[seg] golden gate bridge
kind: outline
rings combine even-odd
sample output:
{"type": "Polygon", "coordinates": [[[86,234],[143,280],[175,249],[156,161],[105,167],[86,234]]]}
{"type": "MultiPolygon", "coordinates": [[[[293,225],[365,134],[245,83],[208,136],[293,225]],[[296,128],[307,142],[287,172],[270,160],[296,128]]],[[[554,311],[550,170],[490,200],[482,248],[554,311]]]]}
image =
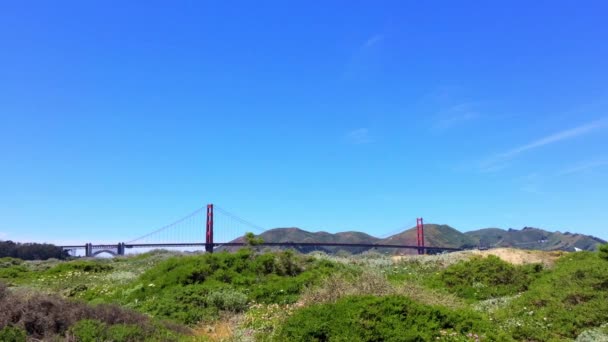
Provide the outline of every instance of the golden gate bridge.
{"type": "MultiPolygon", "coordinates": [[[[79,250],[84,250],[85,257],[94,257],[103,253],[114,255],[125,255],[126,249],[186,248],[190,247],[199,248],[204,248],[205,252],[211,253],[216,249],[222,247],[240,247],[249,245],[242,238],[247,230],[256,233],[261,234],[267,230],[223,209],[212,204],[208,204],[170,224],[126,242],[120,242],[116,244],[98,243],[89,243],[59,246],[75,254],[79,250]],[[204,242],[202,233],[204,227],[204,242]]],[[[313,247],[335,247],[405,249],[416,250],[418,254],[423,254],[447,251],[457,251],[462,249],[458,248],[425,245],[423,218],[417,218],[416,228],[417,245],[374,243],[354,243],[314,241],[296,242],[275,242],[265,241],[256,245],[261,246],[294,248],[313,247]]]]}

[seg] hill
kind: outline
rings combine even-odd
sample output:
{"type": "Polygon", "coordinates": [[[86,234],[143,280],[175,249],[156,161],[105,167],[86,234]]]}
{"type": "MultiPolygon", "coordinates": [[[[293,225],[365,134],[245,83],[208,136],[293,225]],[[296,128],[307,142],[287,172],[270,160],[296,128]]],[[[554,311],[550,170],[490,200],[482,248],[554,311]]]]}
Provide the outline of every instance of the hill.
{"type": "MultiPolygon", "coordinates": [[[[376,243],[381,240],[365,233],[352,231],[335,233],[322,232],[310,232],[294,227],[288,228],[277,228],[268,230],[259,235],[265,242],[313,242],[336,243],[376,243]]],[[[351,253],[360,253],[368,249],[366,248],[317,247],[299,247],[298,250],[305,253],[316,251],[322,251],[330,253],[334,253],[341,249],[346,250],[351,253]]],[[[244,242],[244,238],[240,237],[232,242],[244,242]]]]}
{"type": "MultiPolygon", "coordinates": [[[[477,240],[471,237],[466,235],[452,227],[448,225],[429,224],[425,224],[424,227],[425,245],[430,246],[437,246],[455,248],[472,248],[477,246],[477,240]]],[[[379,241],[379,243],[390,244],[417,245],[417,237],[416,228],[414,227],[402,232],[379,241]]]]}
{"type": "MultiPolygon", "coordinates": [[[[478,247],[510,247],[526,249],[547,250],[574,250],[575,247],[584,250],[595,250],[598,244],[607,242],[603,240],[589,235],[555,232],[551,232],[537,228],[525,227],[520,230],[513,229],[487,228],[464,233],[448,225],[430,224],[425,224],[425,245],[466,249],[478,247]]],[[[322,232],[310,232],[296,227],[271,229],[259,235],[266,242],[313,242],[336,243],[370,243],[404,245],[417,245],[416,227],[414,227],[383,239],[372,236],[365,233],[352,231],[335,233],[322,232]]],[[[298,250],[305,253],[317,250],[332,253],[343,250],[353,253],[360,253],[370,249],[361,247],[355,248],[333,247],[299,247],[298,250]]],[[[381,252],[396,252],[402,254],[415,251],[397,251],[383,248],[381,252]]],[[[243,238],[238,238],[232,242],[244,242],[243,238]]]]}
{"type": "Polygon", "coordinates": [[[514,247],[527,249],[548,250],[574,250],[575,247],[584,250],[595,250],[598,244],[606,243],[607,242],[596,237],[582,234],[565,233],[557,232],[550,232],[542,229],[530,227],[525,227],[521,230],[511,229],[505,230],[498,228],[487,228],[464,233],[475,240],[480,246],[489,247],[514,247]]]}

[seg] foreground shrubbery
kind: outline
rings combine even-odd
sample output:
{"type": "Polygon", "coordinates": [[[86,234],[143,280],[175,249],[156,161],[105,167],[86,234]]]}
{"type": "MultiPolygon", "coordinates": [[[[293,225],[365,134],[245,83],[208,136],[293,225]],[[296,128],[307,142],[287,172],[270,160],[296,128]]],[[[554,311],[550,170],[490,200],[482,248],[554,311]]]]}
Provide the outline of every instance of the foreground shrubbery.
{"type": "Polygon", "coordinates": [[[63,261],[25,261],[13,258],[0,258],[0,279],[8,280],[17,289],[13,291],[0,290],[0,341],[21,341],[23,337],[52,339],[59,336],[71,341],[101,340],[106,341],[172,340],[180,338],[179,329],[169,329],[154,318],[109,305],[89,305],[42,294],[50,292],[95,303],[114,303],[160,318],[193,325],[198,333],[228,323],[237,339],[336,341],[397,340],[426,340],[433,339],[454,341],[508,339],[535,341],[570,340],[578,336],[583,342],[606,336],[605,325],[608,319],[608,246],[596,252],[565,253],[551,268],[544,269],[539,265],[514,266],[494,257],[481,258],[463,254],[403,258],[396,261],[380,254],[354,256],[302,255],[289,252],[257,253],[247,248],[235,253],[188,255],[158,251],[135,256],[106,259],[63,261]]]}
{"type": "MultiPolygon", "coordinates": [[[[181,323],[193,324],[205,319],[217,318],[221,311],[239,312],[244,310],[249,302],[286,304],[295,302],[306,287],[319,282],[327,275],[336,271],[340,266],[330,262],[297,255],[290,251],[261,254],[257,254],[247,248],[234,253],[227,252],[170,258],[144,273],[138,280],[115,294],[113,300],[126,304],[157,317],[169,318],[181,323]]],[[[99,295],[91,291],[88,295],[92,299],[99,295]]]]}
{"type": "Polygon", "coordinates": [[[512,333],[516,339],[542,341],[574,338],[584,331],[608,322],[608,262],[600,257],[598,253],[586,252],[578,252],[565,255],[558,260],[553,269],[532,283],[527,291],[517,298],[513,300],[505,310],[498,311],[496,316],[512,333]]]}
{"type": "Polygon", "coordinates": [[[147,340],[154,340],[165,341],[176,340],[180,334],[173,325],[171,329],[152,321],[144,315],[112,305],[106,305],[92,306],[82,303],[65,300],[59,297],[40,294],[18,294],[8,291],[5,285],[0,283],[0,327],[0,341],[19,340],[23,334],[36,339],[51,339],[59,337],[79,336],[86,329],[78,326],[86,325],[82,320],[93,320],[104,327],[104,333],[113,336],[112,341],[138,341],[143,339],[132,339],[126,337],[133,336],[142,336],[147,340]],[[127,336],[123,339],[116,338],[120,336],[127,336]]]}
{"type": "Polygon", "coordinates": [[[384,297],[368,296],[345,297],[333,304],[320,304],[301,309],[288,318],[282,327],[276,340],[281,341],[428,341],[440,339],[447,340],[509,340],[508,337],[497,335],[489,322],[480,315],[470,311],[457,310],[455,311],[435,306],[423,305],[412,301],[406,297],[393,295],[384,297]]]}
{"type": "Polygon", "coordinates": [[[438,277],[439,283],[435,286],[444,286],[450,291],[463,298],[475,300],[480,300],[511,295],[527,290],[531,282],[542,274],[543,266],[539,264],[516,266],[506,262],[495,256],[490,255],[486,257],[476,257],[470,260],[460,262],[450,266],[441,272],[438,277]]]}

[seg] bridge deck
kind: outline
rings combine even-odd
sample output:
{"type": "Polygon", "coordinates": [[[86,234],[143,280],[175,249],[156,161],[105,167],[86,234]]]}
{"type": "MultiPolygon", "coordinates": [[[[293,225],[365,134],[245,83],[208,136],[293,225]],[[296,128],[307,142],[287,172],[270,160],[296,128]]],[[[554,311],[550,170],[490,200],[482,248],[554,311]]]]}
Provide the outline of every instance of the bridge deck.
{"type": "MultiPolygon", "coordinates": [[[[413,249],[437,250],[448,251],[456,251],[463,250],[460,248],[444,247],[428,246],[422,247],[411,245],[377,244],[355,243],[325,243],[305,242],[265,242],[258,245],[259,246],[306,247],[354,247],[377,248],[413,249]]],[[[204,247],[209,244],[203,243],[143,243],[137,244],[125,244],[124,248],[148,248],[171,247],[204,247]]],[[[247,246],[247,243],[239,242],[229,242],[225,243],[213,243],[214,248],[222,246],[231,247],[247,246]]],[[[97,245],[92,245],[92,248],[98,249],[102,248],[107,249],[112,248],[116,248],[117,245],[107,244],[101,244],[97,245]]],[[[72,245],[60,246],[65,249],[78,249],[87,247],[83,244],[84,245],[72,245]]]]}

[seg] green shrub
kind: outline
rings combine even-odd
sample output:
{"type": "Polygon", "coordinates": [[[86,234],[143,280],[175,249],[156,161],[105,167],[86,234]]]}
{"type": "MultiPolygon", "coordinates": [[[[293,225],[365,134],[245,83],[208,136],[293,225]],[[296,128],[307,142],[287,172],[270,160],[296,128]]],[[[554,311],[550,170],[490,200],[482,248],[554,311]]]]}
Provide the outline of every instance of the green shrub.
{"type": "Polygon", "coordinates": [[[98,273],[110,271],[114,268],[105,261],[79,261],[81,260],[63,263],[62,263],[48,270],[48,273],[54,274],[55,273],[60,273],[72,271],[77,271],[91,273],[98,273]]]}
{"type": "Polygon", "coordinates": [[[13,265],[1,268],[0,269],[0,279],[11,280],[22,278],[23,278],[28,274],[28,270],[25,266],[21,265],[13,265]]]}
{"type": "Polygon", "coordinates": [[[95,320],[85,319],[87,320],[82,320],[73,325],[69,330],[69,334],[75,337],[77,341],[82,342],[93,342],[104,341],[106,325],[102,322],[95,320]]]}
{"type": "Polygon", "coordinates": [[[599,253],[601,258],[605,260],[608,260],[608,244],[604,244],[599,247],[599,253]]]}
{"type": "Polygon", "coordinates": [[[247,296],[239,291],[227,288],[222,290],[212,292],[208,295],[206,300],[208,304],[222,310],[237,312],[243,311],[247,306],[247,296]]]}
{"type": "Polygon", "coordinates": [[[600,258],[597,253],[586,252],[564,254],[555,264],[552,270],[543,274],[540,278],[531,283],[528,291],[516,298],[503,310],[497,311],[496,318],[508,328],[517,340],[533,340],[538,341],[572,339],[587,329],[600,326],[608,321],[608,268],[605,261],[600,258]]]}
{"type": "Polygon", "coordinates": [[[20,265],[24,262],[22,261],[24,260],[15,258],[9,257],[4,257],[0,258],[0,268],[3,268],[12,266],[16,265],[20,265]]]}
{"type": "Polygon", "coordinates": [[[476,336],[483,340],[495,340],[507,338],[495,334],[490,323],[477,313],[470,311],[453,311],[440,307],[423,305],[412,301],[406,297],[393,295],[384,297],[366,296],[345,297],[334,304],[320,304],[297,310],[292,316],[288,318],[280,329],[277,340],[282,341],[429,341],[439,339],[445,334],[466,339],[467,335],[476,336]]]}
{"type": "Polygon", "coordinates": [[[193,324],[205,319],[213,319],[218,317],[220,310],[241,311],[245,309],[248,302],[288,304],[295,302],[306,287],[320,282],[323,277],[336,271],[340,266],[330,262],[297,255],[290,251],[258,254],[249,249],[242,249],[235,253],[226,252],[193,256],[185,256],[169,258],[143,274],[138,281],[122,291],[118,291],[118,300],[155,316],[167,318],[183,323],[193,324]]]}
{"type": "Polygon", "coordinates": [[[2,329],[0,329],[0,341],[5,342],[25,342],[26,340],[26,332],[23,330],[19,328],[10,326],[7,326],[2,329]]]}
{"type": "Polygon", "coordinates": [[[67,336],[72,338],[79,342],[103,342],[107,341],[116,342],[162,341],[174,341],[178,339],[178,334],[172,332],[165,328],[160,326],[156,326],[145,331],[143,327],[133,324],[115,324],[109,325],[97,320],[86,319],[78,322],[69,329],[67,336]]]}
{"type": "Polygon", "coordinates": [[[108,327],[105,333],[106,340],[117,342],[133,342],[144,341],[146,336],[142,328],[136,325],[117,324],[108,327]]]}
{"type": "Polygon", "coordinates": [[[463,298],[469,299],[482,300],[497,297],[512,295],[526,290],[533,279],[535,279],[542,274],[543,267],[539,264],[516,266],[506,262],[495,256],[491,255],[487,257],[478,257],[452,265],[440,272],[438,277],[440,286],[445,286],[450,291],[463,298]]]}

